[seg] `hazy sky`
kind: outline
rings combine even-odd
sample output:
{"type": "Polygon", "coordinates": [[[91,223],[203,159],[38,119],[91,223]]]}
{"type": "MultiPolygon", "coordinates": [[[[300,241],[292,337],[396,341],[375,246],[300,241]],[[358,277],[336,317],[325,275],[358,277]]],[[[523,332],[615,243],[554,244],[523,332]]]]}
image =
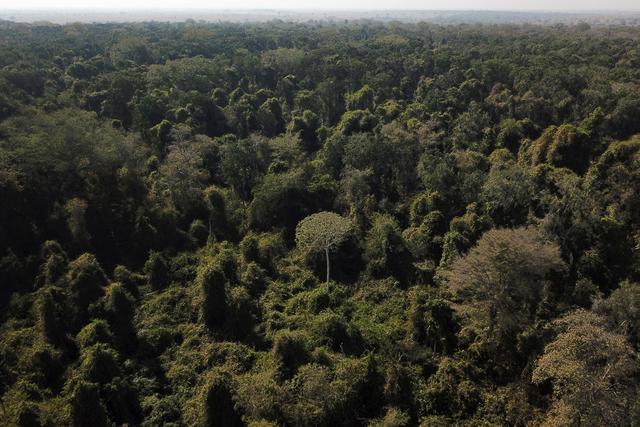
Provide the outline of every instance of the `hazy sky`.
{"type": "Polygon", "coordinates": [[[128,9],[132,8],[169,9],[201,8],[206,9],[316,9],[442,9],[507,10],[640,10],[640,0],[452,0],[294,0],[0,0],[0,9],[79,8],[84,9],[91,8],[128,9]]]}

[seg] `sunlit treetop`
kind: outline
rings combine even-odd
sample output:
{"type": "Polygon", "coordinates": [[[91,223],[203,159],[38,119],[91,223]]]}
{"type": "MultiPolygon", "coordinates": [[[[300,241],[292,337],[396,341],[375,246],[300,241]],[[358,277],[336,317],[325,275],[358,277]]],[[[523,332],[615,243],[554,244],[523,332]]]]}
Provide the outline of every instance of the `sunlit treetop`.
{"type": "Polygon", "coordinates": [[[311,215],[300,221],[296,229],[296,241],[298,246],[310,252],[315,252],[334,248],[345,240],[351,230],[352,225],[350,220],[332,212],[320,212],[311,215]]]}

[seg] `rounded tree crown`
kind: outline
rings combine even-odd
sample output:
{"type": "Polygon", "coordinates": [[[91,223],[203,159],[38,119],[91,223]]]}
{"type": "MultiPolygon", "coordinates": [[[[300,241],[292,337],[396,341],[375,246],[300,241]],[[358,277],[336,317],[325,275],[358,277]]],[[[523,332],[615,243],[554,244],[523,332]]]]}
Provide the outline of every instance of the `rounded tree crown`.
{"type": "Polygon", "coordinates": [[[311,215],[305,218],[298,223],[296,230],[296,242],[299,247],[309,251],[319,251],[333,248],[343,242],[348,236],[351,230],[352,225],[350,220],[332,212],[320,212],[311,215]]]}

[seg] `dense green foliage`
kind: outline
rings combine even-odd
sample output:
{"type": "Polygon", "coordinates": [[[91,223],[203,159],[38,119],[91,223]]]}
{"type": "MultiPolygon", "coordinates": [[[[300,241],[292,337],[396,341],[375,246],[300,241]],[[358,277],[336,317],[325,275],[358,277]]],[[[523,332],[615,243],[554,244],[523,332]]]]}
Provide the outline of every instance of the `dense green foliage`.
{"type": "Polygon", "coordinates": [[[214,24],[184,23],[31,25],[2,22],[0,32],[0,423],[8,425],[278,426],[629,425],[640,422],[638,352],[640,344],[640,106],[640,29],[628,27],[448,26],[365,22],[321,23],[214,24]]]}

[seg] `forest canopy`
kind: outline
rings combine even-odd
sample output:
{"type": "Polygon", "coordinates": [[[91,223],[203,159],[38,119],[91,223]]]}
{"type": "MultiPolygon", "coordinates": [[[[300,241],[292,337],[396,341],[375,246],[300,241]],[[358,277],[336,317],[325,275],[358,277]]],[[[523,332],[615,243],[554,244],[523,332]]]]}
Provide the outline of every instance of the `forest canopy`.
{"type": "Polygon", "coordinates": [[[640,341],[640,31],[639,27],[572,25],[442,25],[363,20],[346,22],[254,23],[20,24],[0,21],[0,425],[24,426],[319,426],[636,425],[640,420],[638,353],[640,341]]]}

